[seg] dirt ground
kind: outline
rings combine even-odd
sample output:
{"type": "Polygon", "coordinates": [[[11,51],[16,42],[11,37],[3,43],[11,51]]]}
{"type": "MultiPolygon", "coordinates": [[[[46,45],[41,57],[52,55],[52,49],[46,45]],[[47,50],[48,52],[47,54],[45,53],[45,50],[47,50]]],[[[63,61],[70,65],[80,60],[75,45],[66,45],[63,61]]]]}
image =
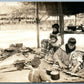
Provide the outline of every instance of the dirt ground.
{"type": "Polygon", "coordinates": [[[24,56],[20,55],[21,56],[14,55],[10,57],[9,57],[4,60],[0,62],[0,82],[28,82],[28,74],[29,70],[28,69],[22,70],[17,70],[17,68],[13,66],[15,65],[13,63],[17,60],[23,60],[26,58],[24,56]]]}
{"type": "MultiPolygon", "coordinates": [[[[1,64],[0,62],[1,66],[3,63],[4,67],[0,68],[0,82],[7,82],[5,83],[10,82],[11,83],[12,82],[16,83],[16,82],[20,83],[25,82],[29,82],[28,77],[29,71],[30,71],[27,65],[23,70],[17,70],[16,67],[14,67],[13,63],[12,65],[13,61],[13,58],[11,57],[7,58],[10,60],[5,59],[7,60],[4,60],[1,64]],[[10,65],[8,64],[7,63],[8,60],[10,63],[10,65]]],[[[58,80],[54,80],[56,81],[52,80],[52,82],[75,82],[84,81],[84,79],[81,79],[77,77],[72,77],[65,74],[61,72],[60,73],[60,79],[58,80]]],[[[45,68],[43,69],[51,68],[52,65],[50,65],[44,61],[44,59],[41,60],[40,68],[45,68]]],[[[17,57],[14,58],[19,59],[17,57]]],[[[31,55],[32,57],[34,56],[32,55],[31,55]]],[[[20,59],[22,57],[21,55],[20,59]]],[[[24,59],[23,57],[22,59],[24,59]]],[[[49,75],[48,77],[50,77],[49,75]]]]}
{"type": "MultiPolygon", "coordinates": [[[[0,82],[4,82],[8,83],[6,82],[13,83],[11,82],[16,83],[17,82],[18,83],[22,83],[22,82],[26,83],[29,82],[28,78],[29,70],[27,69],[22,70],[20,71],[15,69],[17,68],[11,68],[7,69],[9,68],[1,70],[0,71],[0,82]]],[[[84,81],[84,79],[83,79],[76,77],[71,77],[67,75],[63,74],[65,73],[60,72],[60,79],[58,80],[53,80],[50,82],[54,82],[52,83],[57,82],[77,82],[84,81]]],[[[49,74],[48,77],[50,78],[49,74]]]]}
{"type": "Polygon", "coordinates": [[[10,70],[6,69],[4,70],[0,70],[0,82],[28,82],[28,74],[29,70],[25,70],[19,71],[15,70],[14,72],[14,68],[12,71],[12,69],[10,70]]]}

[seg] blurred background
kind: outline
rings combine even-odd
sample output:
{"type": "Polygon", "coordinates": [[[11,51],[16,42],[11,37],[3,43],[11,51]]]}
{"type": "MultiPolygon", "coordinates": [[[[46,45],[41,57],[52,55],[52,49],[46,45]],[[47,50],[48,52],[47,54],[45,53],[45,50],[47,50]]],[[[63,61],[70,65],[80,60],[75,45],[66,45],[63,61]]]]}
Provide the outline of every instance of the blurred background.
{"type": "MultiPolygon", "coordinates": [[[[0,48],[5,48],[9,47],[10,44],[21,43],[25,44],[24,45],[24,46],[33,47],[37,47],[37,21],[36,23],[37,17],[37,3],[35,2],[0,2],[0,48]]],[[[68,4],[64,3],[63,7],[64,21],[64,43],[66,43],[70,36],[71,37],[75,37],[77,40],[77,46],[79,47],[83,47],[84,39],[83,29],[84,27],[84,14],[81,10],[83,11],[83,9],[78,8],[79,11],[74,11],[75,9],[74,7],[74,10],[71,4],[73,4],[68,2],[68,4]],[[71,12],[70,6],[73,10],[71,12]],[[70,10],[68,10],[69,8],[70,10]]],[[[40,43],[42,39],[48,39],[50,34],[52,31],[52,26],[54,23],[58,23],[59,25],[59,18],[58,14],[59,10],[57,6],[57,3],[53,3],[39,2],[38,5],[38,9],[39,25],[39,39],[40,43]]],[[[80,6],[80,2],[79,4],[78,2],[76,6],[80,6]]],[[[83,1],[82,4],[83,5],[84,5],[83,1]]],[[[82,6],[80,7],[82,8],[82,6]]]]}

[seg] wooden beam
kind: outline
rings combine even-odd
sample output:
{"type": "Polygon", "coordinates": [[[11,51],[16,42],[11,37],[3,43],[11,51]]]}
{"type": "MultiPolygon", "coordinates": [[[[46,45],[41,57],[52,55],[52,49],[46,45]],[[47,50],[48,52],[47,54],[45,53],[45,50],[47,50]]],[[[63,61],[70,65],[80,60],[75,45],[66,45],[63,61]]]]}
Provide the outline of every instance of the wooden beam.
{"type": "Polygon", "coordinates": [[[62,8],[62,3],[60,2],[58,2],[58,11],[59,19],[59,23],[60,31],[62,39],[62,45],[64,42],[64,18],[62,8]]]}
{"type": "Polygon", "coordinates": [[[39,14],[38,7],[39,9],[38,5],[38,1],[36,4],[36,17],[37,29],[37,48],[39,48],[40,47],[39,42],[39,14]]]}

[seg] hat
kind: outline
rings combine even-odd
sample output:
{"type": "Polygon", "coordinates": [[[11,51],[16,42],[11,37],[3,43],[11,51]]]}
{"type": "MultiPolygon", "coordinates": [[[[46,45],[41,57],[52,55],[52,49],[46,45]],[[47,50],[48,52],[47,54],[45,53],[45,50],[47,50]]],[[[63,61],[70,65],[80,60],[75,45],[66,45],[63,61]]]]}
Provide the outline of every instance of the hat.
{"type": "Polygon", "coordinates": [[[58,24],[54,24],[53,23],[52,28],[59,28],[59,25],[58,24]]]}
{"type": "Polygon", "coordinates": [[[76,44],[76,39],[71,37],[70,39],[69,37],[68,43],[75,44],[76,44]]]}

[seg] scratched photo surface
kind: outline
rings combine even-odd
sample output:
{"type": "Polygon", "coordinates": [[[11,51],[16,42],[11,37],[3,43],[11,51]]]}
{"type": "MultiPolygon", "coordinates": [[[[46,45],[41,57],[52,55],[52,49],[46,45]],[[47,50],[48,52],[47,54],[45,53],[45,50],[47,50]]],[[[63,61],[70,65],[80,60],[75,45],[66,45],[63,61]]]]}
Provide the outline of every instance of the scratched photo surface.
{"type": "Polygon", "coordinates": [[[30,83],[34,82],[38,83],[38,82],[42,83],[43,82],[47,83],[64,82],[84,82],[84,18],[84,2],[29,2],[25,1],[27,2],[0,2],[0,82],[26,82],[30,83]]]}

